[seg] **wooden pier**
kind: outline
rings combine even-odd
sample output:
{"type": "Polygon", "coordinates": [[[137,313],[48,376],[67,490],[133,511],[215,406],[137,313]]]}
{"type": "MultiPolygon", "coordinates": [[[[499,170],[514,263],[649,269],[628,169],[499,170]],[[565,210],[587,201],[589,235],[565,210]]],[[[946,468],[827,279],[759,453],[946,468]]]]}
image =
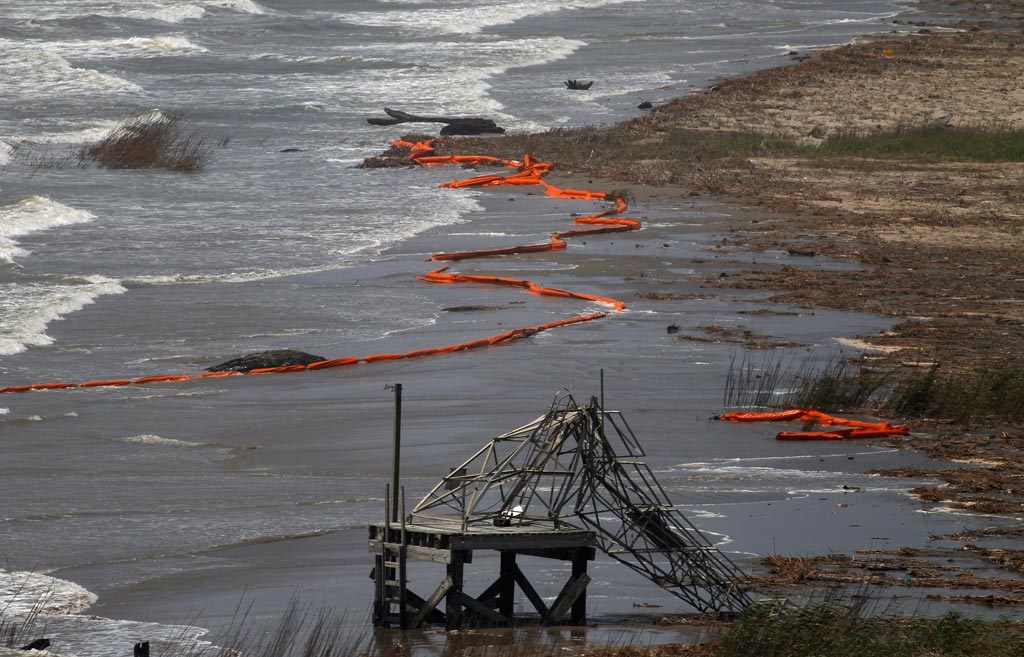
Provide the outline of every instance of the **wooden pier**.
{"type": "Polygon", "coordinates": [[[543,625],[583,625],[586,621],[586,588],[590,581],[586,564],[595,558],[596,535],[591,531],[572,528],[559,529],[527,525],[482,527],[478,525],[465,527],[461,523],[441,521],[406,523],[404,517],[398,522],[377,522],[369,525],[369,551],[374,554],[375,566],[372,574],[375,584],[373,623],[378,627],[413,629],[427,623],[444,625],[447,630],[492,626],[508,627],[515,623],[514,603],[517,586],[534,607],[543,625]],[[516,563],[519,556],[539,557],[571,562],[571,575],[551,605],[546,604],[516,563]],[[464,590],[465,567],[472,563],[474,551],[493,550],[500,553],[500,568],[496,579],[482,592],[474,596],[464,590]],[[407,588],[407,570],[409,562],[445,563],[447,575],[425,599],[407,588]]]}

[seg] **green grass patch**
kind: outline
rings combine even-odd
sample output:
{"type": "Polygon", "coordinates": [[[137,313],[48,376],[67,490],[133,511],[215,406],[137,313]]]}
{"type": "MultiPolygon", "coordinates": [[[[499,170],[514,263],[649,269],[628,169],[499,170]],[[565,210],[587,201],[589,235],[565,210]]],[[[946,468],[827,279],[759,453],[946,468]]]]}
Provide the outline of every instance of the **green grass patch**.
{"type": "Polygon", "coordinates": [[[714,657],[951,657],[1012,657],[1024,655],[1024,639],[1018,626],[1007,622],[972,619],[953,612],[939,618],[904,618],[865,615],[861,606],[824,603],[797,609],[779,609],[776,605],[761,603],[751,607],[725,631],[712,653],[714,657]]]}
{"type": "Polygon", "coordinates": [[[954,127],[932,125],[928,126],[902,126],[889,130],[871,134],[860,134],[850,133],[831,136],[816,148],[803,149],[806,155],[821,157],[849,157],[872,158],[924,159],[950,161],[1013,162],[1024,161],[1024,130],[962,126],[954,127]]]}

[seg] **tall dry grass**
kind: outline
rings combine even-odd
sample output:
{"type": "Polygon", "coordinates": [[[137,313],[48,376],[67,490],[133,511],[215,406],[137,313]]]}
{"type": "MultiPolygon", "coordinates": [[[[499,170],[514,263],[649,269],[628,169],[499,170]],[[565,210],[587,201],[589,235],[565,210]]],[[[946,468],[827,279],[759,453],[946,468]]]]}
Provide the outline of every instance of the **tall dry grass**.
{"type": "Polygon", "coordinates": [[[188,172],[197,172],[203,169],[210,160],[213,145],[202,130],[188,127],[178,112],[151,112],[128,118],[122,121],[107,135],[95,144],[82,147],[78,153],[79,163],[94,162],[103,167],[114,169],[145,169],[149,168],[188,172]]]}

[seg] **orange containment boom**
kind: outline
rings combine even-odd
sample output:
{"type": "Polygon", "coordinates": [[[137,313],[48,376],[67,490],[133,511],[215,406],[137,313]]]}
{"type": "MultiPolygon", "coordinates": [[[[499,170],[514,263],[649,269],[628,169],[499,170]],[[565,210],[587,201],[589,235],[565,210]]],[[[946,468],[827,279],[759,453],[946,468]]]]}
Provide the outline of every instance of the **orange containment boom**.
{"type": "MultiPolygon", "coordinates": [[[[567,247],[563,238],[595,234],[638,230],[642,224],[637,220],[611,216],[623,213],[628,207],[623,199],[605,192],[563,189],[549,185],[540,179],[554,168],[551,163],[541,162],[526,153],[522,162],[481,155],[436,155],[434,139],[414,143],[400,140],[393,142],[394,147],[409,149],[409,159],[417,164],[428,166],[451,164],[492,164],[518,169],[515,173],[505,176],[495,174],[478,176],[441,185],[451,188],[509,185],[542,185],[546,194],[563,198],[614,202],[615,207],[593,215],[575,219],[574,224],[596,226],[554,233],[546,244],[508,247],[457,253],[434,254],[430,260],[454,260],[490,256],[562,250],[567,247]]],[[[605,312],[595,312],[533,326],[513,329],[491,336],[458,344],[420,349],[404,353],[385,353],[366,356],[337,358],[304,365],[294,365],[253,369],[243,374],[252,375],[285,373],[323,369],[392,360],[408,359],[490,347],[529,337],[546,330],[598,319],[606,316],[605,312]]],[[[611,298],[541,286],[529,280],[445,273],[445,266],[417,278],[432,283],[461,283],[502,285],[515,287],[532,294],[592,301],[610,306],[617,312],[625,309],[625,303],[611,298]]],[[[218,371],[188,374],[158,375],[135,378],[100,380],[77,383],[64,382],[23,385],[0,388],[0,394],[40,390],[74,388],[115,387],[239,375],[244,373],[235,371],[218,371]]]]}
{"type": "Polygon", "coordinates": [[[786,441],[815,440],[833,440],[863,438],[877,438],[898,435],[907,435],[908,426],[895,426],[887,422],[873,423],[830,415],[811,409],[791,409],[777,412],[740,412],[728,413],[717,416],[718,420],[734,422],[763,422],[792,421],[811,422],[820,426],[840,426],[848,428],[825,431],[779,432],[775,439],[786,441]]]}

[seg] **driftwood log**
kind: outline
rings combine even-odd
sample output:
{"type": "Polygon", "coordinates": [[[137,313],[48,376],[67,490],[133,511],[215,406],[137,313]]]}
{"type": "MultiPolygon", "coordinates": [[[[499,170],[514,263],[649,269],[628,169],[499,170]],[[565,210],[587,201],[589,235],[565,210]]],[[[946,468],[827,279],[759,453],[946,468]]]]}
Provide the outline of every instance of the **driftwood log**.
{"type": "Polygon", "coordinates": [[[410,122],[419,122],[442,123],[446,124],[439,132],[443,135],[468,135],[498,133],[505,133],[504,128],[498,127],[493,120],[475,117],[444,117],[420,116],[389,108],[383,108],[390,118],[367,118],[367,122],[372,125],[387,126],[410,122]]]}

